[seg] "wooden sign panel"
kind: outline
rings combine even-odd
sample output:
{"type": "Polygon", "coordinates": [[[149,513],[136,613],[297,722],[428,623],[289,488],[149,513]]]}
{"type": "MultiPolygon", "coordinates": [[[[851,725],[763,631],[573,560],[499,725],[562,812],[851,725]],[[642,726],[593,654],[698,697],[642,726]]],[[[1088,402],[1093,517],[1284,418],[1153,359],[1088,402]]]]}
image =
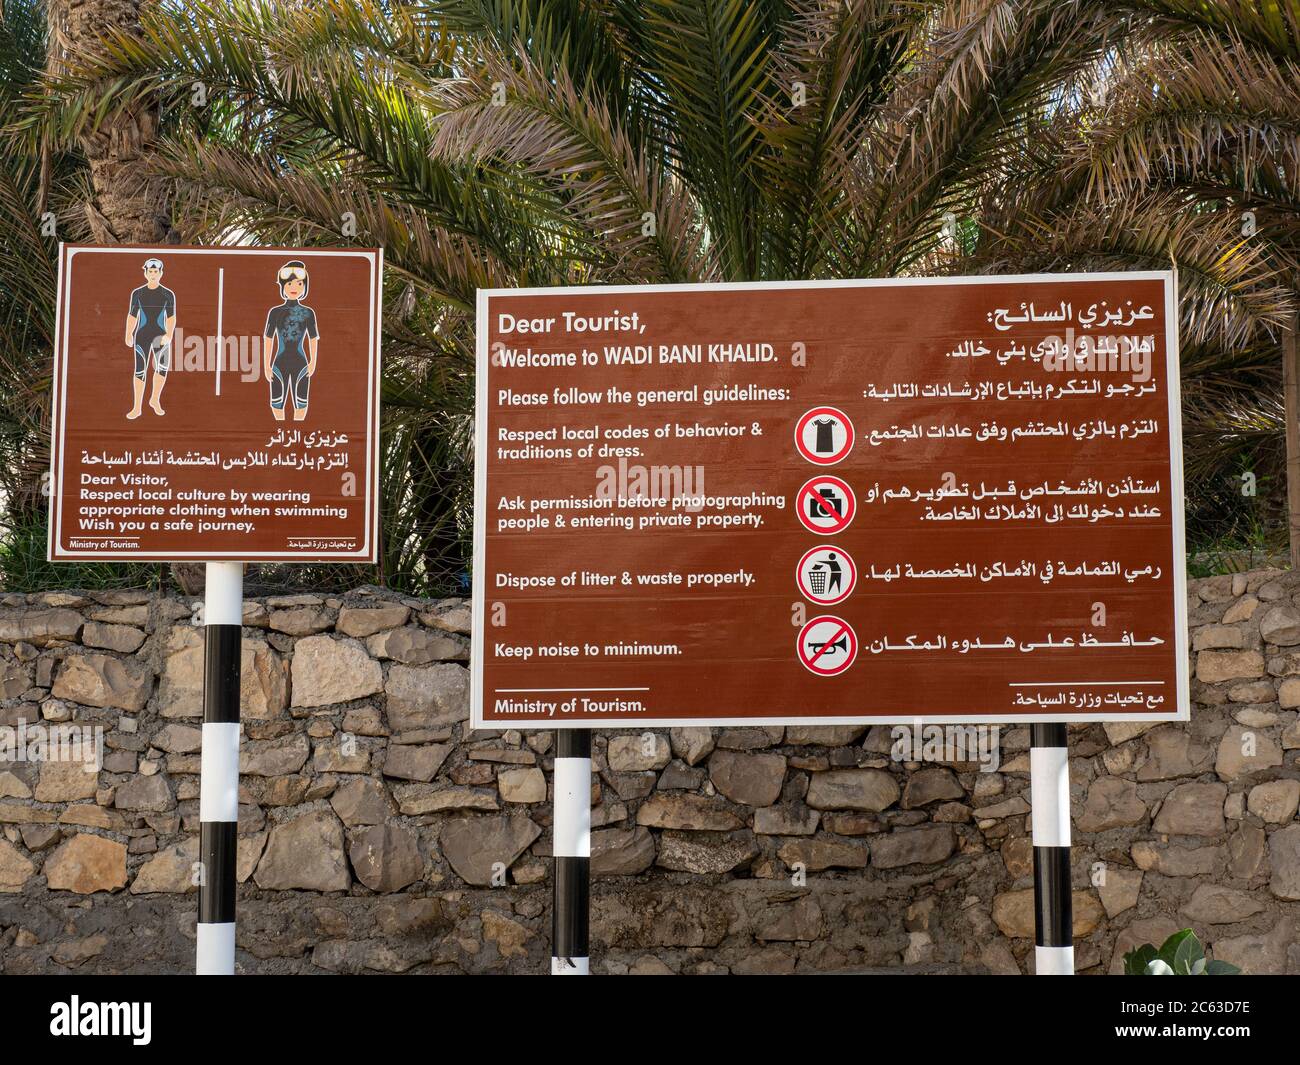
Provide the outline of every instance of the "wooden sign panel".
{"type": "Polygon", "coordinates": [[[94,247],[66,245],[61,248],[55,350],[49,551],[50,560],[113,560],[376,561],[377,550],[379,354],[382,254],[379,250],[182,247],[94,247]]]}
{"type": "Polygon", "coordinates": [[[1186,719],[1189,703],[1176,315],[1172,274],[1128,273],[479,292],[472,718],[477,727],[593,727],[731,723],[972,722],[1186,719]]]}

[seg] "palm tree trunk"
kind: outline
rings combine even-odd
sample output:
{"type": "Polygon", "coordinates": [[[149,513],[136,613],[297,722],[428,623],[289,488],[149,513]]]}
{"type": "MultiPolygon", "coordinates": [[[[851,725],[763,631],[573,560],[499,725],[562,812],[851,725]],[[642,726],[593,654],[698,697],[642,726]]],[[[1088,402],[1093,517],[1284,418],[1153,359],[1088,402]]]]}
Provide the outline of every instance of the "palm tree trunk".
{"type": "MultiPolygon", "coordinates": [[[[151,243],[166,240],[171,232],[169,205],[164,182],[148,175],[143,164],[158,134],[159,112],[156,102],[149,102],[109,119],[97,132],[82,139],[81,146],[89,165],[93,196],[85,209],[94,238],[101,243],[151,243]]],[[[140,35],[140,13],[152,0],[50,0],[49,13],[51,30],[48,67],[57,72],[67,54],[94,55],[105,52],[104,41],[116,32],[140,35]]]]}

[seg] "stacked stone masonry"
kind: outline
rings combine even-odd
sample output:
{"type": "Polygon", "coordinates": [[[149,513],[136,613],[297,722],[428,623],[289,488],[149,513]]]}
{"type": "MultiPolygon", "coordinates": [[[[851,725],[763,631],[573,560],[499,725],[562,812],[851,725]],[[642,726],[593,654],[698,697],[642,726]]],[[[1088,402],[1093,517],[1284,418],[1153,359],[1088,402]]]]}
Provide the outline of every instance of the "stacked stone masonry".
{"type": "MultiPolygon", "coordinates": [[[[549,966],[552,733],[468,729],[470,608],[464,600],[420,601],[365,587],[339,599],[307,594],[249,600],[244,616],[237,969],[251,973],[545,973],[549,966]]],[[[1027,726],[1004,727],[997,772],[980,772],[974,763],[893,761],[889,727],[789,727],[597,732],[593,745],[592,971],[612,973],[782,973],[901,967],[913,971],[1032,972],[1033,921],[1027,726]]],[[[0,972],[187,972],[193,969],[203,641],[193,601],[121,591],[0,596],[0,726],[102,725],[105,749],[98,773],[71,762],[0,761],[0,972]]],[[[1271,570],[1195,581],[1190,592],[1192,722],[1071,727],[1076,957],[1080,972],[1115,973],[1125,949],[1191,925],[1220,957],[1256,974],[1300,971],[1300,576],[1271,570]]]]}

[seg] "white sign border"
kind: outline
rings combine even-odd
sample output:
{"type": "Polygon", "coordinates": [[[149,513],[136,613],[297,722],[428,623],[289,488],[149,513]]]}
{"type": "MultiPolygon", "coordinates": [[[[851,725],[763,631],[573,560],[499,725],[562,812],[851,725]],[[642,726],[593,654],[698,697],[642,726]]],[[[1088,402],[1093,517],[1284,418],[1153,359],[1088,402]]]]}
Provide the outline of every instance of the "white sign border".
{"type": "Polygon", "coordinates": [[[806,281],[691,283],[655,285],[573,286],[477,289],[476,308],[476,379],[471,667],[471,728],[492,730],[585,728],[597,730],[682,727],[761,727],[803,725],[955,725],[1057,723],[1174,722],[1190,720],[1190,670],[1184,509],[1177,506],[1173,515],[1174,577],[1173,585],[1177,691],[1175,712],[1160,714],[1099,714],[1037,713],[992,715],[900,714],[841,716],[774,716],[756,717],[719,713],[697,718],[582,719],[532,718],[482,720],[485,644],[487,640],[485,575],[481,564],[486,546],[486,463],[482,460],[487,442],[488,303],[496,296],[564,296],[602,294],[620,295],[653,292],[754,291],[954,285],[1158,280],[1165,283],[1165,340],[1171,499],[1181,500],[1184,492],[1180,373],[1180,338],[1177,301],[1177,271],[1169,270],[853,279],[806,281]]]}
{"type": "Polygon", "coordinates": [[[305,563],[372,563],[379,558],[379,409],[380,389],[383,249],[269,248],[236,246],[164,246],[152,245],[93,246],[59,243],[57,307],[52,385],[50,487],[51,496],[47,524],[47,560],[54,562],[130,562],[147,563],[180,559],[260,561],[297,561],[305,563]],[[366,498],[365,540],[358,550],[350,552],[225,552],[203,551],[152,552],[112,551],[99,552],[65,551],[61,548],[62,504],[59,474],[66,430],[66,367],[64,359],[70,327],[71,261],[75,255],[101,253],[140,255],[158,251],[163,246],[165,255],[226,253],[278,256],[297,252],[308,257],[363,257],[370,265],[371,318],[369,325],[367,464],[371,473],[366,498]],[[65,283],[70,297],[65,304],[65,283]]]}

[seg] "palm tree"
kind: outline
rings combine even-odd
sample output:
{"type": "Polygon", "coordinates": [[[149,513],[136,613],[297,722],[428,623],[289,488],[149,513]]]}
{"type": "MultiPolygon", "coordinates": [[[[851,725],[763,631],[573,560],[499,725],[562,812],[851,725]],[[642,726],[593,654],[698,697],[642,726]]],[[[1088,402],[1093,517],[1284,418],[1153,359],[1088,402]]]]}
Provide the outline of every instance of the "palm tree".
{"type": "Polygon", "coordinates": [[[1191,315],[1184,299],[1183,388],[1190,541],[1194,547],[1220,542],[1285,550],[1285,460],[1280,331],[1294,320],[1300,276],[1300,0],[1136,0],[1132,28],[1081,92],[1064,103],[1052,137],[1026,144],[1017,157],[1019,204],[991,228],[985,249],[1007,262],[1037,238],[1054,252],[1070,245],[1111,253],[1117,240],[1129,259],[1179,263],[1183,290],[1199,308],[1191,315]],[[1185,269],[1192,258],[1221,259],[1232,270],[1255,278],[1251,313],[1238,313],[1237,294],[1185,269]],[[1260,496],[1242,494],[1244,472],[1260,481],[1260,496]],[[1202,247],[1198,256],[1187,255],[1189,244],[1202,247]]]}
{"type": "MultiPolygon", "coordinates": [[[[9,589],[47,588],[67,584],[99,587],[119,582],[147,584],[152,573],[144,566],[51,566],[45,560],[51,364],[58,240],[93,240],[85,205],[92,195],[86,159],[75,146],[62,151],[53,146],[0,135],[0,516],[0,586],[9,589]]],[[[35,0],[7,0],[0,8],[0,114],[16,114],[25,99],[38,91],[47,65],[49,39],[42,5],[35,0]]]]}
{"type": "MultiPolygon", "coordinates": [[[[98,243],[155,243],[165,239],[171,227],[165,183],[148,171],[146,163],[159,129],[159,102],[145,94],[134,99],[129,107],[117,108],[101,123],[85,130],[77,142],[88,168],[90,193],[83,205],[93,240],[98,243]]],[[[139,35],[142,0],[83,0],[75,5],[68,0],[47,0],[48,34],[47,67],[55,77],[63,70],[66,61],[106,56],[108,42],[116,35],[139,35]]]]}
{"type": "MultiPolygon", "coordinates": [[[[76,208],[85,218],[78,228],[86,239],[102,244],[127,243],[156,243],[167,239],[171,229],[166,181],[148,169],[148,162],[159,127],[158,100],[145,96],[135,101],[131,107],[116,110],[110,118],[64,147],[77,150],[85,178],[76,208]]],[[[118,34],[138,34],[142,0],[48,0],[45,4],[45,70],[57,77],[69,56],[103,56],[106,41],[118,34]]],[[[174,563],[170,571],[184,592],[194,594],[202,590],[203,565],[191,563],[174,563]]],[[[47,178],[51,144],[40,145],[43,179],[47,178]]],[[[71,570],[64,575],[71,578],[79,571],[71,570]]],[[[138,573],[137,566],[126,572],[138,573]]]]}
{"type": "MultiPolygon", "coordinates": [[[[57,265],[55,232],[88,234],[76,207],[83,197],[84,164],[77,153],[28,148],[11,137],[0,139],[0,493],[4,506],[4,544],[0,556],[0,569],[8,583],[25,584],[33,570],[43,568],[45,495],[43,474],[49,467],[49,391],[57,265]]],[[[9,0],[0,11],[0,113],[17,114],[24,98],[38,89],[46,61],[45,19],[35,0],[9,0]]]]}
{"type": "Polygon", "coordinates": [[[1265,261],[1244,246],[1225,253],[1212,219],[1106,198],[1105,228],[1092,229],[1065,208],[1088,201],[1085,177],[1052,180],[1044,153],[1068,142],[1080,92],[1112,76],[1134,40],[1156,41],[1157,16],[1094,0],[430,0],[326,0],[307,6],[238,1],[148,10],[140,27],[71,62],[32,105],[27,126],[62,144],[83,137],[161,97],[163,121],[152,168],[174,183],[177,225],[187,239],[216,240],[236,231],[287,244],[382,243],[390,266],[386,333],[386,567],[390,573],[442,572],[450,539],[463,538],[466,515],[473,301],[476,286],[880,276],[958,270],[1176,261],[1183,277],[1185,329],[1212,344],[1260,327],[1278,312],[1265,261]],[[1235,325],[1220,335],[1205,323],[1226,315],[1235,325]],[[205,87],[206,106],[190,104],[195,83],[205,87]],[[1031,196],[1035,217],[1019,216],[1031,196]]]}

